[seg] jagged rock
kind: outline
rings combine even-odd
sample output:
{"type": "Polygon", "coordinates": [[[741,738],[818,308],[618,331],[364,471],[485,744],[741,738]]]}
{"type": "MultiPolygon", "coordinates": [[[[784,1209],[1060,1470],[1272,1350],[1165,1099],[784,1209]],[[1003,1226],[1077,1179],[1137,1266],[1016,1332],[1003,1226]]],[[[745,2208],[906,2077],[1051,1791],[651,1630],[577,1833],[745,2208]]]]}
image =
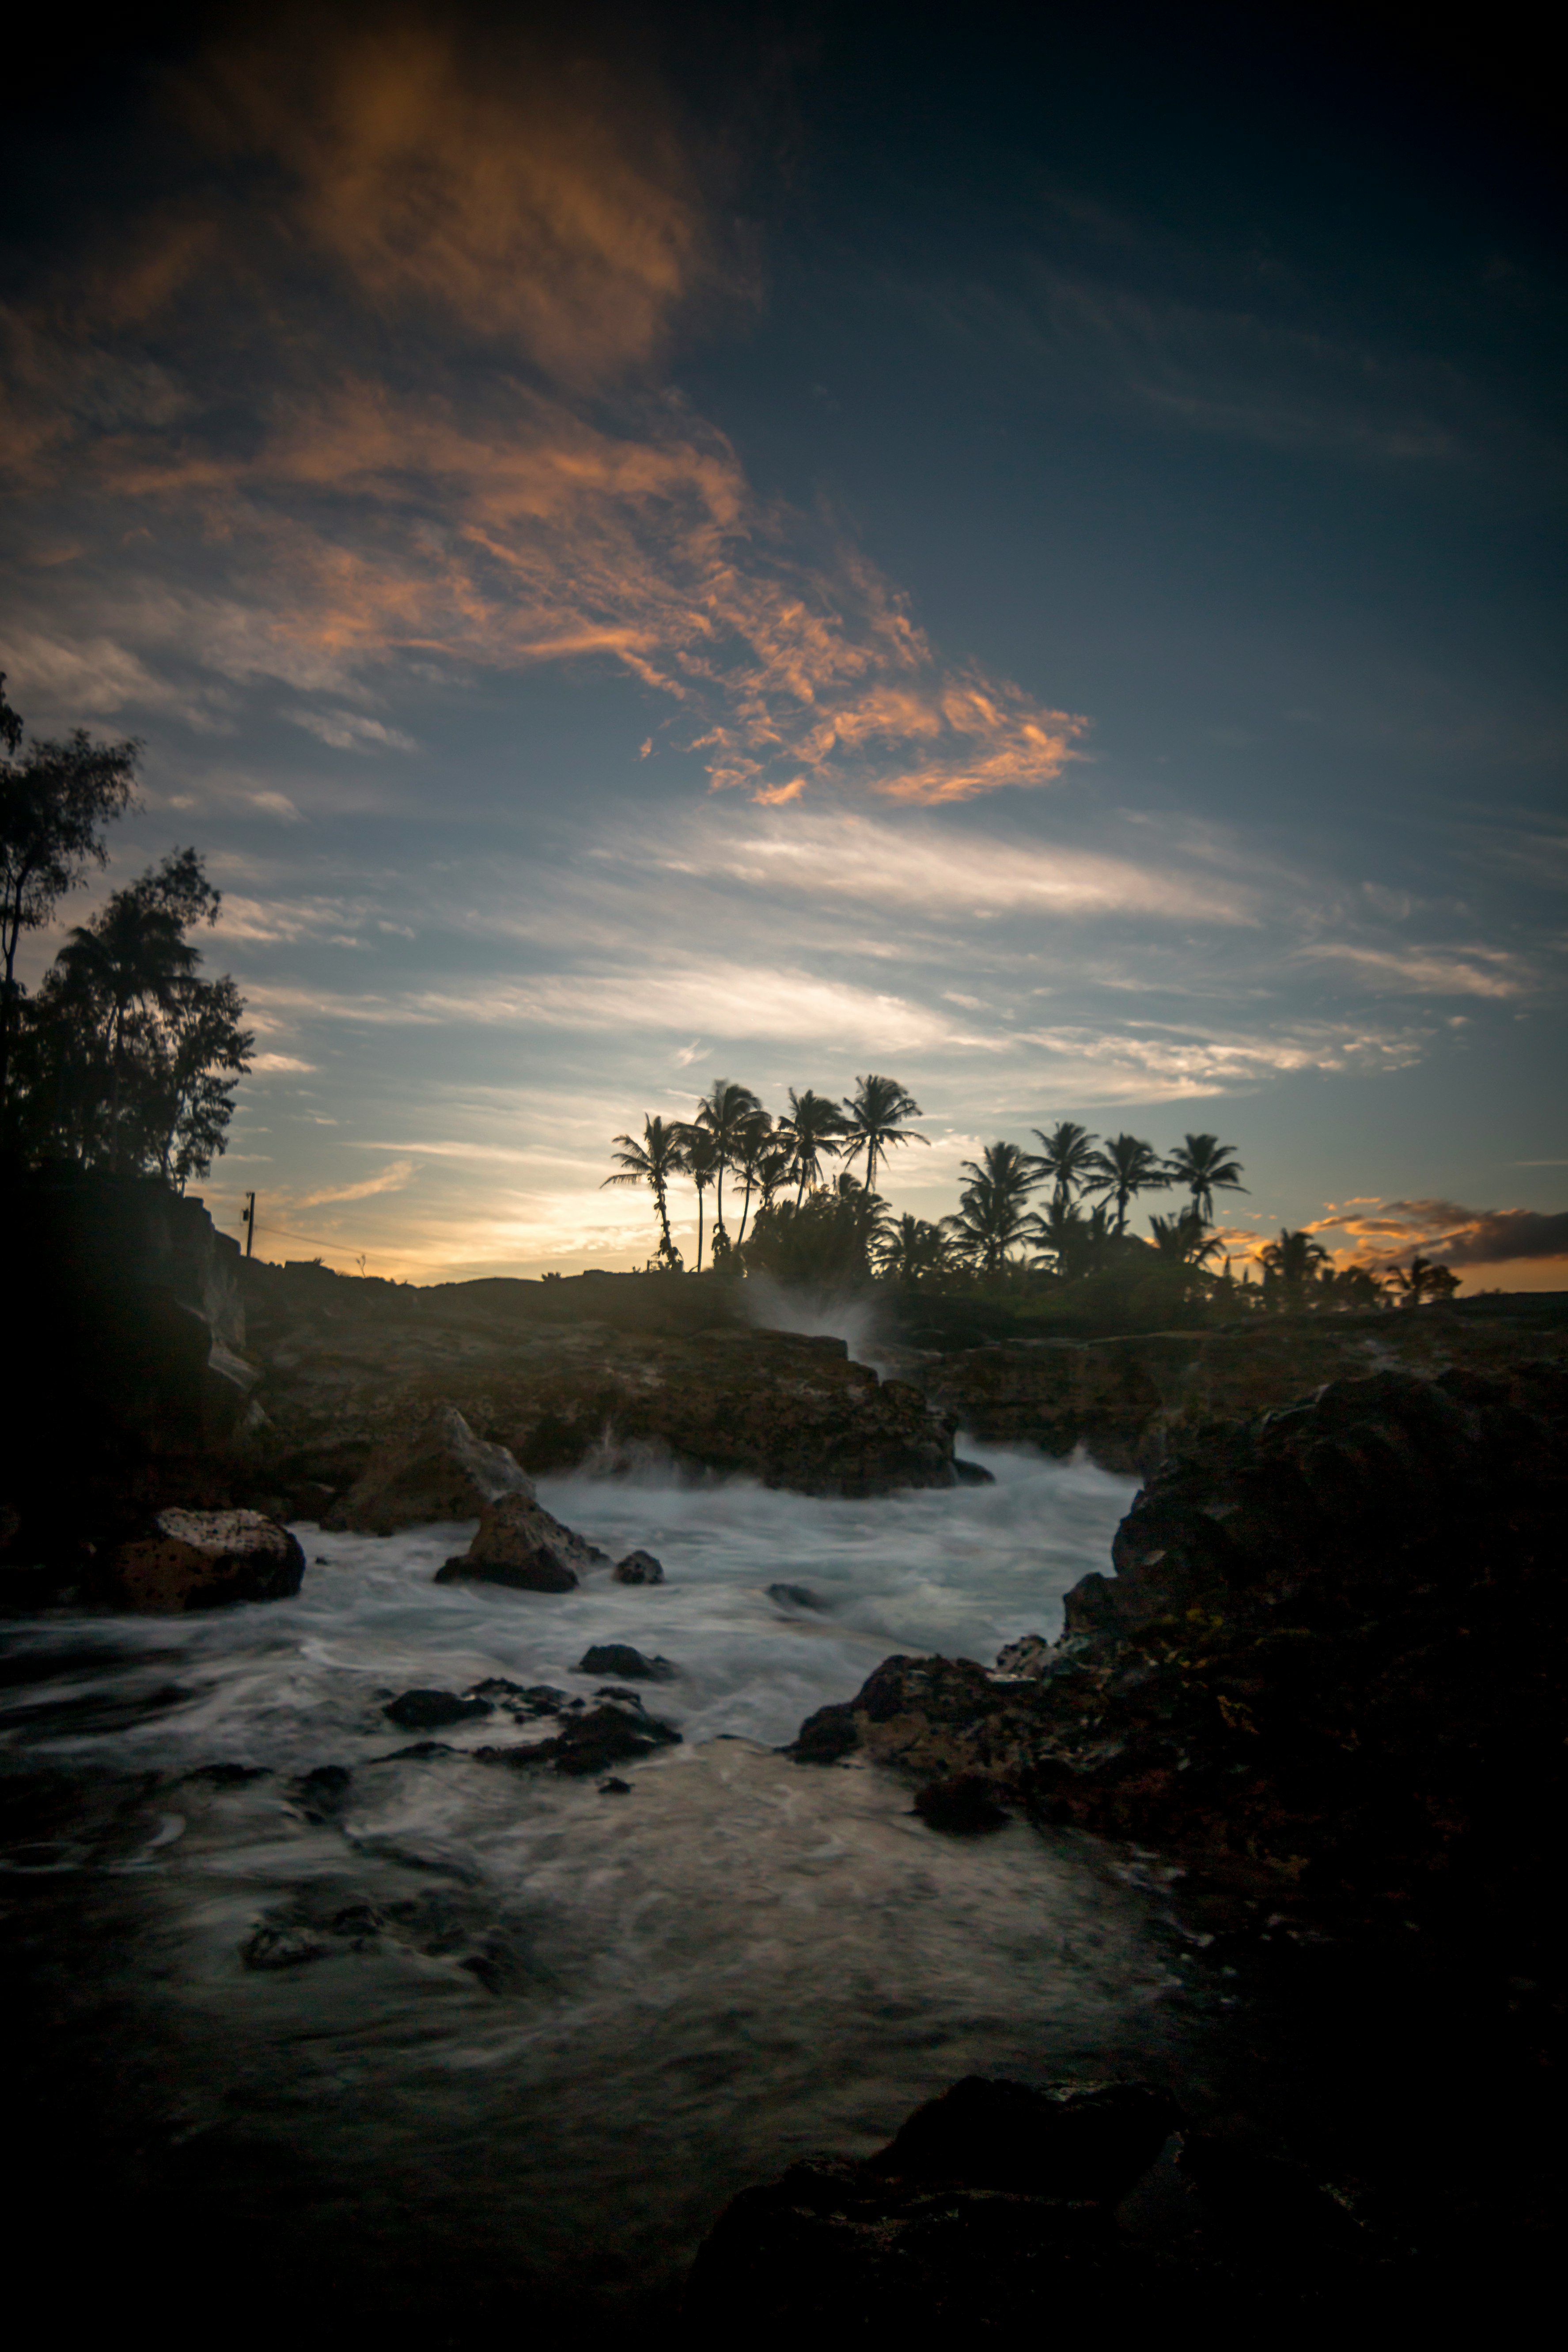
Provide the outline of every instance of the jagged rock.
{"type": "Polygon", "coordinates": [[[478,1696],[463,1696],[430,1688],[415,1688],[384,1706],[381,1712],[402,1730],[430,1730],[447,1727],[459,1721],[487,1718],[495,1711],[489,1699],[478,1696]]]}
{"type": "Polygon", "coordinates": [[[1037,1679],[1047,1670],[1054,1656],[1053,1645],[1039,1634],[1027,1634],[1003,1648],[997,1657],[995,1670],[998,1675],[1023,1679],[1037,1679]]]}
{"type": "Polygon", "coordinates": [[[616,1563],[613,1571],[614,1580],[618,1583],[634,1586],[661,1584],[665,1580],[662,1563],[647,1549],[638,1549],[632,1551],[616,1563]]]}
{"type": "Polygon", "coordinates": [[[507,1448],[477,1438],[460,1412],[446,1404],[436,1407],[410,1436],[376,1448],[353,1485],[328,1510],[321,1524],[328,1528],[385,1536],[410,1527],[478,1516],[503,1496],[518,1496],[532,1503],[533,1483],[507,1448]]]}
{"type": "Polygon", "coordinates": [[[478,1750],[479,1760],[524,1768],[548,1763],[563,1775],[576,1779],[604,1772],[610,1765],[635,1760],[682,1741],[677,1728],[647,1714],[638,1698],[607,1700],[567,1720],[557,1737],[524,1746],[478,1750]]]}
{"type": "Polygon", "coordinates": [[[632,1679],[663,1682],[675,1679],[680,1671],[670,1661],[659,1656],[648,1658],[629,1644],[606,1643],[590,1646],[575,1671],[584,1674],[611,1674],[632,1679]]]}
{"type": "Polygon", "coordinates": [[[158,1513],[148,1536],[121,1545],[112,1556],[108,1580],[110,1596],[119,1607],[142,1613],[175,1613],[247,1602],[289,1598],[300,1590],[305,1569],[304,1555],[295,1537],[279,1522],[254,1511],[188,1511],[172,1508],[158,1513]]]}
{"type": "Polygon", "coordinates": [[[581,1538],[536,1503],[531,1492],[515,1491],[486,1505],[468,1553],[447,1560],[435,1581],[481,1580],[534,1591],[561,1592],[575,1589],[579,1571],[607,1563],[607,1555],[581,1538]]]}
{"type": "Polygon", "coordinates": [[[961,1834],[973,1834],[1004,1827],[1010,1816],[995,1801],[994,1784],[978,1773],[967,1773],[931,1782],[915,1794],[913,1811],[932,1829],[961,1834]]]}

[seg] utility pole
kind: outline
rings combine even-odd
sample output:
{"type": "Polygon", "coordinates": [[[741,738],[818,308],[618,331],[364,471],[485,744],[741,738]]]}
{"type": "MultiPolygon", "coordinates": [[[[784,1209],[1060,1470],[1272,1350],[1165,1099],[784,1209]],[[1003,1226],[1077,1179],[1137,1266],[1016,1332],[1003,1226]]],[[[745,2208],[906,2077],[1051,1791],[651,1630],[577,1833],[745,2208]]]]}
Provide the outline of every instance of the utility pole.
{"type": "Polygon", "coordinates": [[[252,1255],[255,1224],[256,1204],[256,1194],[254,1191],[248,1192],[241,1221],[245,1226],[247,1234],[245,1255],[248,1260],[252,1255]]]}

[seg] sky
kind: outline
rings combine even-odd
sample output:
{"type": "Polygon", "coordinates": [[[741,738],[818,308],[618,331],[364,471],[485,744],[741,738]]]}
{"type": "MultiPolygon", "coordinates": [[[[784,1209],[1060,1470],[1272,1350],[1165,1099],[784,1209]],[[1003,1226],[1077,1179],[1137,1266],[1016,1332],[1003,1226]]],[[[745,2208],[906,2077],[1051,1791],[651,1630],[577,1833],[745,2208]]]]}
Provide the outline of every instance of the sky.
{"type": "Polygon", "coordinates": [[[103,892],[188,841],[225,895],[206,960],[240,981],[258,1042],[226,1153],[200,1189],[228,1231],[254,1188],[259,1251],[419,1281],[642,1264],[657,1240],[648,1200],[603,1186],[614,1136],[689,1111],[714,1078],[843,1096],[869,1070],[900,1078],[924,1114],[884,1185],[895,1210],[946,1213],[978,1149],[1071,1118],[1168,1147],[1196,1129],[1237,1146],[1248,1189],[1224,1206],[1234,1250],[1308,1224],[1342,1264],[1443,1257],[1470,1288],[1568,1288],[1568,1119],[1564,1118],[1563,208],[1529,17],[1498,15],[1483,57],[1392,12],[1080,9],[1013,11],[204,8],[118,48],[43,40],[5,159],[2,667],[29,730],[140,739],[142,805],[117,829],[110,867],[30,942],[29,981],[103,892]]]}

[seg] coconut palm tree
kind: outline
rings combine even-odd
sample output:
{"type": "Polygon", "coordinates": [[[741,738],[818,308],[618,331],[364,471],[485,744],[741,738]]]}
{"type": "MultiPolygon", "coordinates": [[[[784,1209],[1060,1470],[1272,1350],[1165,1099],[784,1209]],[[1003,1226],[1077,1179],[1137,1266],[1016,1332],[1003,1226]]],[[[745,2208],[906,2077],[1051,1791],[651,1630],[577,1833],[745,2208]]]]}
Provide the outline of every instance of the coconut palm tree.
{"type": "Polygon", "coordinates": [[[1093,1171],[1098,1139],[1074,1121],[1062,1120],[1049,1131],[1033,1130],[1043,1150],[1033,1160],[1039,1175],[1052,1181],[1054,1202],[1065,1209],[1093,1171]]]}
{"type": "Polygon", "coordinates": [[[714,1252],[720,1252],[720,1235],[724,1235],[723,1249],[730,1247],[723,1223],[723,1180],[726,1170],[738,1164],[749,1123],[763,1110],[756,1095],[746,1087],[718,1078],[700,1103],[693,1127],[709,1134],[714,1150],[713,1171],[716,1193],[714,1252]]]}
{"type": "Polygon", "coordinates": [[[1155,1248],[1163,1259],[1181,1265],[1201,1265],[1204,1260],[1221,1249],[1219,1239],[1208,1233],[1205,1220],[1194,1202],[1170,1218],[1153,1214],[1150,1220],[1155,1248]]]}
{"type": "Polygon", "coordinates": [[[941,1226],[905,1212],[889,1229],[877,1252],[876,1269],[880,1277],[911,1286],[946,1273],[952,1263],[952,1246],[941,1226]]]}
{"type": "Polygon", "coordinates": [[[1213,1192],[1218,1189],[1247,1191],[1240,1181],[1241,1163],[1235,1156],[1236,1147],[1221,1143],[1214,1134],[1189,1134],[1165,1161],[1165,1171],[1172,1182],[1185,1186],[1190,1191],[1194,1207],[1206,1222],[1214,1222],[1213,1192]]]}
{"type": "Polygon", "coordinates": [[[844,1102],[845,1158],[850,1163],[864,1151],[866,1158],[866,1189],[874,1192],[879,1162],[886,1160],[889,1149],[916,1139],[925,1145],[930,1139],[900,1123],[921,1115],[921,1107],[899,1082],[889,1077],[873,1074],[857,1079],[857,1092],[844,1102]]]}
{"type": "Polygon", "coordinates": [[[672,1178],[685,1168],[681,1129],[678,1123],[665,1121],[662,1117],[646,1115],[641,1142],[627,1134],[616,1136],[611,1157],[617,1164],[617,1172],[603,1181],[602,1188],[646,1183],[654,1194],[660,1229],[659,1259],[668,1267],[679,1270],[681,1261],[671,1237],[668,1209],[668,1188],[672,1178]]]}
{"type": "Polygon", "coordinates": [[[1093,1155],[1084,1190],[1110,1195],[1116,1209],[1115,1234],[1123,1234],[1131,1198],[1140,1192],[1164,1188],[1172,1181],[1152,1145],[1124,1132],[1111,1139],[1093,1155]]]}
{"type": "Polygon", "coordinates": [[[1105,1211],[1098,1206],[1089,1217],[1054,1192],[1047,1209],[1029,1215],[1022,1230],[1022,1238],[1051,1264],[1051,1270],[1064,1278],[1084,1272],[1105,1239],[1105,1211]]]}
{"type": "Polygon", "coordinates": [[[1000,1140],[985,1148],[980,1162],[961,1163],[972,1181],[961,1196],[960,1213],[945,1221],[961,1248],[977,1256],[985,1273],[1000,1273],[1011,1248],[1023,1237],[1026,1222],[1024,1204],[1036,1176],[1030,1159],[1017,1146],[1000,1140]]]}
{"type": "Polygon", "coordinates": [[[1305,1231],[1282,1228],[1277,1241],[1266,1245],[1259,1255],[1265,1275],[1265,1296],[1273,1304],[1283,1292],[1283,1304],[1299,1307],[1320,1269],[1329,1265],[1329,1252],[1305,1231]]]}
{"type": "Polygon", "coordinates": [[[786,1142],[791,1157],[791,1174],[795,1178],[797,1207],[808,1187],[814,1189],[822,1178],[822,1159],[838,1156],[845,1129],[844,1117],[837,1103],[808,1089],[800,1094],[789,1089],[789,1111],[778,1119],[775,1133],[786,1142]]]}
{"type": "Polygon", "coordinates": [[[702,1266],[705,1192],[719,1172],[720,1165],[717,1149],[708,1130],[694,1124],[680,1127],[680,1166],[694,1182],[698,1205],[698,1242],[695,1271],[700,1272],[702,1266]]]}
{"type": "Polygon", "coordinates": [[[772,1116],[760,1108],[742,1122],[731,1165],[744,1185],[742,1213],[736,1247],[743,1245],[752,1194],[764,1185],[764,1174],[774,1149],[772,1116]]]}

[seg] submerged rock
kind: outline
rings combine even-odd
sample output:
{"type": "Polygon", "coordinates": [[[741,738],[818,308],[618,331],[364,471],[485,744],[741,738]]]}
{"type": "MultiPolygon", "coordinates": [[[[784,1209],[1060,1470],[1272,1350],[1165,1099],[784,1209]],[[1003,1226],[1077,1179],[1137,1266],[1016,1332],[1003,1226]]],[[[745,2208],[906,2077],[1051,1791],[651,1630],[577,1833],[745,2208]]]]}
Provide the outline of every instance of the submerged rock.
{"type": "Polygon", "coordinates": [[[582,1674],[610,1674],[636,1680],[664,1682],[677,1678],[680,1670],[663,1656],[647,1657],[628,1643],[604,1643],[591,1646],[584,1654],[576,1670],[582,1674]]]}
{"type": "Polygon", "coordinates": [[[489,1699],[479,1696],[462,1696],[431,1688],[414,1688],[385,1706],[382,1711],[386,1717],[403,1730],[425,1730],[441,1728],[461,1721],[488,1718],[494,1711],[489,1699]]]}
{"type": "Polygon", "coordinates": [[[780,1605],[816,1612],[827,1612],[833,1606],[808,1587],[786,1582],[773,1582],[766,1588],[767,1596],[780,1605]]]}
{"type": "Polygon", "coordinates": [[[140,1613],[179,1613],[235,1604],[289,1598],[300,1590],[305,1569],[304,1555],[295,1537],[279,1522],[250,1510],[192,1511],[172,1508],[157,1513],[149,1535],[120,1546],[112,1555],[108,1580],[110,1597],[121,1608],[140,1613]]]}
{"type": "Polygon", "coordinates": [[[616,1564],[613,1572],[614,1580],[620,1584],[632,1586],[657,1585],[665,1581],[662,1563],[647,1549],[637,1549],[629,1553],[616,1564]]]}
{"type": "Polygon", "coordinates": [[[681,1741],[681,1735],[674,1727],[646,1713],[638,1697],[606,1700],[564,1720],[562,1731],[552,1738],[512,1748],[479,1749],[479,1760],[524,1768],[550,1763],[559,1773],[577,1779],[604,1772],[612,1765],[634,1760],[681,1741]]]}
{"type": "Polygon", "coordinates": [[[580,1538],[542,1508],[529,1492],[513,1491],[485,1506],[468,1553],[447,1560],[435,1581],[476,1580],[501,1584],[512,1589],[555,1593],[575,1589],[581,1570],[607,1563],[607,1555],[580,1538]]]}

